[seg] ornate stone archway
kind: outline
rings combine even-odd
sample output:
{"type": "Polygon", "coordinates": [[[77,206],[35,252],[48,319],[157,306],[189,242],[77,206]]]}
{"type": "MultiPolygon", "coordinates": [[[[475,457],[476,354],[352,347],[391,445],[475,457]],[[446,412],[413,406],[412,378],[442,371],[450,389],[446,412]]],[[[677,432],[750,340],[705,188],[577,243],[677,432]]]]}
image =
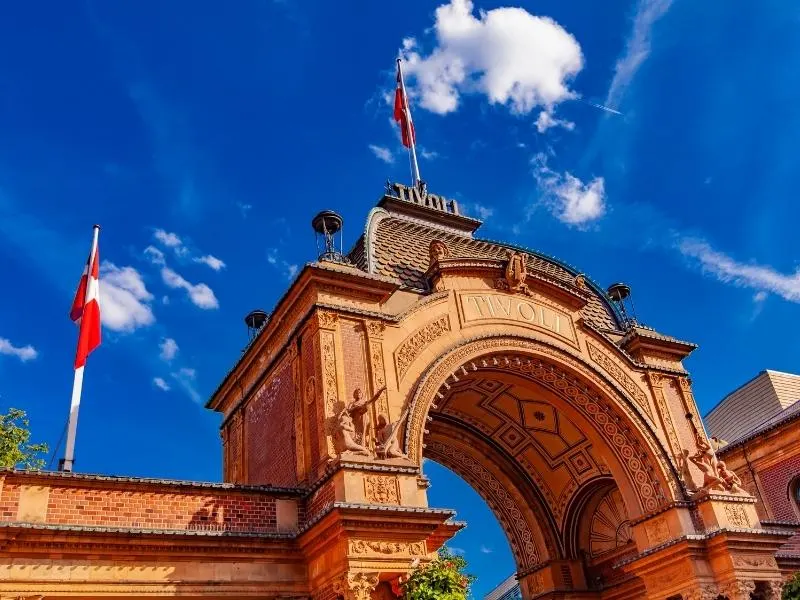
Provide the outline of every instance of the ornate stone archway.
{"type": "Polygon", "coordinates": [[[457,471],[484,497],[508,534],[525,599],[709,599],[748,600],[751,589],[768,597],[781,583],[775,551],[790,533],[763,530],[751,497],[718,462],[703,428],[682,361],[695,347],[624,318],[607,294],[581,272],[541,253],[475,238],[479,221],[460,215],[455,202],[396,184],[382,197],[346,261],[306,264],[206,405],[221,414],[225,484],[0,472],[0,556],[19,559],[0,566],[1,595],[97,597],[121,595],[392,600],[411,567],[426,561],[461,528],[450,509],[429,507],[421,461],[425,455],[457,471]],[[135,558],[120,565],[119,553],[135,558]]]}

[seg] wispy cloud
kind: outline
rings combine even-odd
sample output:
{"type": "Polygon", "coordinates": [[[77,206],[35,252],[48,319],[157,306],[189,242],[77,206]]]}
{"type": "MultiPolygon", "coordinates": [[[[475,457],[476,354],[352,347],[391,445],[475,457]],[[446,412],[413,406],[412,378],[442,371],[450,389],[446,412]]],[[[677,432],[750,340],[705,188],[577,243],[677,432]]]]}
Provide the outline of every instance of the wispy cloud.
{"type": "Polygon", "coordinates": [[[569,81],[584,67],[581,49],[575,38],[551,18],[536,16],[521,8],[501,7],[475,14],[472,0],[453,0],[436,8],[433,30],[437,44],[428,54],[420,49],[421,44],[416,38],[405,38],[400,53],[406,64],[405,69],[414,84],[410,91],[424,108],[439,115],[457,111],[462,93],[481,93],[493,104],[506,105],[514,114],[527,114],[537,106],[551,107],[576,95],[568,87],[569,81]]]}
{"type": "Polygon", "coordinates": [[[590,223],[602,217],[606,211],[605,181],[603,177],[595,177],[586,183],[568,172],[558,173],[549,168],[547,157],[544,153],[539,153],[532,159],[533,171],[541,196],[541,203],[548,208],[555,217],[567,225],[584,228],[590,223]]]}
{"type": "Polygon", "coordinates": [[[159,344],[160,351],[160,355],[159,355],[161,359],[168,362],[174,359],[177,354],[179,350],[179,346],[175,340],[171,338],[164,338],[159,344]]]}
{"type": "Polygon", "coordinates": [[[652,29],[655,23],[666,14],[672,4],[672,0],[640,0],[633,18],[633,27],[623,55],[617,61],[613,78],[604,105],[594,105],[599,108],[613,112],[618,107],[623,95],[638,70],[650,54],[651,46],[650,38],[652,29]]]}
{"type": "Polygon", "coordinates": [[[194,369],[184,367],[175,372],[171,373],[171,377],[188,396],[196,403],[201,403],[202,399],[199,393],[195,388],[196,372],[194,369]]]}
{"type": "Polygon", "coordinates": [[[678,242],[678,248],[683,255],[698,262],[704,272],[722,282],[736,286],[758,290],[759,294],[754,297],[754,301],[763,302],[767,296],[760,294],[766,292],[773,293],[789,301],[800,303],[800,268],[792,274],[783,274],[771,267],[754,264],[741,263],[729,256],[712,248],[706,241],[693,238],[684,238],[678,242]]]}
{"type": "Polygon", "coordinates": [[[32,345],[16,346],[9,340],[5,338],[0,338],[0,354],[13,356],[24,362],[38,358],[38,352],[32,345]]]}
{"type": "Polygon", "coordinates": [[[174,252],[179,255],[185,255],[188,251],[184,245],[182,240],[177,234],[166,231],[162,229],[156,229],[154,232],[154,238],[167,247],[173,249],[174,252]]]}
{"type": "Polygon", "coordinates": [[[423,147],[419,147],[420,156],[426,160],[434,160],[440,156],[438,152],[431,150],[429,150],[423,147]]]}
{"type": "Polygon", "coordinates": [[[480,551],[485,554],[489,554],[493,553],[493,549],[483,545],[480,547],[480,551]]]}
{"type": "Polygon", "coordinates": [[[219,271],[227,266],[222,260],[211,255],[206,255],[199,257],[194,257],[192,262],[198,263],[205,264],[213,270],[219,271]]]}
{"type": "Polygon", "coordinates": [[[393,164],[395,161],[394,155],[392,154],[391,150],[385,147],[372,144],[369,144],[369,148],[375,156],[375,157],[384,162],[388,164],[393,164]]]}
{"type": "Polygon", "coordinates": [[[134,268],[129,266],[120,267],[108,261],[104,261],[101,265],[100,282],[100,303],[102,324],[113,331],[129,333],[140,327],[148,326],[156,321],[150,304],[154,297],[147,289],[141,274],[134,268]]]}
{"type": "Polygon", "coordinates": [[[238,201],[235,203],[243,218],[247,218],[250,211],[253,207],[251,204],[243,203],[238,201]]]}
{"type": "Polygon", "coordinates": [[[488,219],[494,215],[494,209],[490,207],[483,205],[479,203],[467,203],[464,207],[465,211],[468,215],[477,217],[479,219],[484,221],[488,219]]]}
{"type": "Polygon", "coordinates": [[[565,120],[555,118],[553,110],[542,110],[539,114],[535,123],[538,133],[545,133],[549,128],[560,127],[570,131],[575,128],[575,123],[565,120]]]}
{"type": "Polygon", "coordinates": [[[297,273],[300,267],[296,264],[292,264],[282,258],[276,248],[267,248],[267,262],[269,264],[277,269],[282,270],[286,277],[291,280],[297,273]]]}
{"type": "Polygon", "coordinates": [[[167,382],[163,378],[159,377],[155,377],[153,380],[153,384],[160,389],[166,392],[171,390],[171,388],[167,382]]]}
{"type": "Polygon", "coordinates": [[[164,253],[159,249],[151,245],[145,248],[144,253],[147,258],[154,264],[159,265],[166,265],[165,257],[164,253]]]}
{"type": "Polygon", "coordinates": [[[202,309],[217,309],[219,305],[218,301],[212,289],[204,283],[193,284],[189,282],[175,271],[168,267],[163,267],[161,270],[162,279],[166,285],[174,289],[182,289],[186,291],[188,296],[192,303],[202,309]]]}

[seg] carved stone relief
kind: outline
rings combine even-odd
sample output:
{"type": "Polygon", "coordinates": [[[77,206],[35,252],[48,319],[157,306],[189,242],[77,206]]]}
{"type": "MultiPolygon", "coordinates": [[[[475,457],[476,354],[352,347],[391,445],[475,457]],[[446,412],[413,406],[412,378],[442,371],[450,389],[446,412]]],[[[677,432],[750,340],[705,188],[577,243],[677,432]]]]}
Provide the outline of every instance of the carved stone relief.
{"type": "Polygon", "coordinates": [[[646,395],[642,390],[626,372],[610,357],[599,348],[591,343],[587,342],[590,358],[599,365],[621,385],[625,389],[648,416],[652,418],[646,395]]]}
{"type": "Polygon", "coordinates": [[[656,546],[670,539],[670,533],[666,518],[664,517],[658,517],[645,523],[645,532],[650,546],[656,546]]]}
{"type": "Polygon", "coordinates": [[[411,334],[400,344],[395,352],[395,365],[397,373],[398,381],[401,381],[411,365],[414,361],[425,348],[451,330],[449,315],[445,314],[440,316],[424,325],[411,334]]]}
{"type": "Polygon", "coordinates": [[[333,585],[334,592],[345,600],[370,600],[372,592],[377,586],[379,579],[377,573],[354,573],[350,572],[335,581],[333,585]]]}
{"type": "Polygon", "coordinates": [[[743,507],[736,504],[726,504],[724,507],[724,511],[730,524],[736,527],[746,528],[750,528],[750,521],[743,507]]]}
{"type": "Polygon", "coordinates": [[[394,504],[396,505],[400,503],[399,498],[398,483],[396,477],[369,474],[364,477],[365,498],[368,503],[383,504],[394,504]]]}
{"type": "Polygon", "coordinates": [[[733,555],[733,565],[738,568],[751,569],[777,568],[777,564],[775,558],[771,556],[757,555],[733,555]]]}
{"type": "Polygon", "coordinates": [[[703,584],[698,586],[694,586],[681,593],[682,600],[717,600],[719,594],[719,590],[717,586],[713,584],[703,584]]]}
{"type": "Polygon", "coordinates": [[[520,293],[531,296],[531,292],[526,283],[527,275],[527,254],[517,251],[512,251],[508,253],[507,262],[505,269],[504,278],[496,280],[495,287],[497,289],[520,293]]]}
{"type": "Polygon", "coordinates": [[[364,556],[372,555],[373,556],[407,556],[412,557],[423,556],[425,553],[425,542],[394,542],[378,540],[369,540],[351,539],[349,542],[349,552],[351,555],[364,556]]]}
{"type": "Polygon", "coordinates": [[[624,546],[632,540],[631,528],[620,493],[616,488],[608,492],[598,504],[592,516],[590,523],[589,549],[592,557],[596,557],[624,546]]]}
{"type": "Polygon", "coordinates": [[[755,591],[755,585],[754,581],[737,579],[725,583],[720,586],[720,591],[722,595],[727,596],[728,600],[751,600],[751,593],[755,591]]]}

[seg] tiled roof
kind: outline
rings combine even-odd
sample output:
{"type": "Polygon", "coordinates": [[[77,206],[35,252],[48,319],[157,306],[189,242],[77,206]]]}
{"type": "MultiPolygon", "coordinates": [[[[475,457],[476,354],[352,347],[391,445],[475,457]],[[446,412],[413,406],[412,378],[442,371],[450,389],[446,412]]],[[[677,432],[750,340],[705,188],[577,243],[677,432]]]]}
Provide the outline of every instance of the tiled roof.
{"type": "Polygon", "coordinates": [[[752,430],[741,436],[729,442],[717,451],[718,454],[724,454],[729,451],[744,444],[753,439],[760,436],[768,431],[795,420],[800,419],[800,401],[796,402],[765,421],[752,430]]]}
{"type": "MultiPolygon", "coordinates": [[[[420,290],[426,290],[425,273],[429,265],[429,243],[435,239],[446,243],[452,258],[471,258],[504,259],[509,249],[524,251],[528,256],[527,264],[529,272],[541,274],[551,279],[571,286],[578,271],[556,260],[533,251],[502,243],[474,238],[466,234],[393,213],[373,211],[367,224],[367,232],[359,239],[350,255],[350,259],[363,270],[368,271],[372,261],[373,272],[398,280],[405,287],[420,290]]],[[[583,310],[583,317],[601,329],[619,330],[619,325],[609,301],[602,297],[603,292],[596,284],[591,284],[595,292],[583,310]]]]}

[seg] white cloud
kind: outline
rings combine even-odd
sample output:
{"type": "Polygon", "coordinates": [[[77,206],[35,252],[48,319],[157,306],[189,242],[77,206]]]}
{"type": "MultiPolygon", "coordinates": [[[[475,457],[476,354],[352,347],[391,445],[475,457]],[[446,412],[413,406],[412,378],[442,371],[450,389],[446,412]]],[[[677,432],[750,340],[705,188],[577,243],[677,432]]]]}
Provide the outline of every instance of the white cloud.
{"type": "Polygon", "coordinates": [[[542,198],[543,204],[548,207],[554,216],[566,224],[581,227],[603,216],[606,210],[605,181],[603,177],[596,177],[586,183],[568,172],[558,173],[550,169],[547,165],[547,156],[540,152],[533,158],[534,173],[542,198]]]}
{"type": "Polygon", "coordinates": [[[162,267],[161,272],[162,278],[165,284],[172,288],[179,289],[184,289],[193,303],[200,308],[205,309],[215,309],[219,307],[218,301],[212,289],[204,283],[192,284],[177,273],[168,267],[162,267]]]}
{"type": "Polygon", "coordinates": [[[800,303],[800,268],[792,274],[783,274],[770,267],[753,264],[740,263],[723,253],[715,250],[704,240],[686,238],[679,241],[678,248],[683,255],[697,260],[704,272],[724,283],[729,283],[738,287],[744,287],[759,290],[753,300],[761,303],[767,297],[759,295],[765,292],[771,292],[789,301],[800,303]]]}
{"type": "Polygon", "coordinates": [[[493,552],[493,549],[483,545],[480,547],[480,551],[485,554],[489,554],[493,552]]]}
{"type": "Polygon", "coordinates": [[[465,207],[469,215],[473,215],[481,220],[486,220],[491,217],[494,213],[494,209],[490,207],[485,206],[478,203],[472,203],[474,204],[469,204],[465,207]]]}
{"type": "Polygon", "coordinates": [[[372,144],[369,144],[369,148],[378,159],[388,164],[392,164],[396,161],[392,153],[388,148],[372,144]]]}
{"type": "Polygon", "coordinates": [[[583,59],[580,47],[575,38],[551,18],[535,16],[521,8],[503,7],[473,15],[473,3],[469,0],[453,0],[436,8],[434,28],[437,45],[426,57],[413,37],[404,40],[401,55],[405,61],[405,71],[414,82],[410,92],[418,97],[421,106],[434,113],[446,114],[457,110],[461,93],[483,93],[490,102],[509,106],[514,114],[527,114],[537,106],[551,107],[575,96],[566,83],[583,68],[583,59]]]}
{"type": "Polygon", "coordinates": [[[166,338],[161,341],[159,345],[160,351],[160,358],[165,361],[171,361],[176,355],[179,350],[179,347],[174,339],[170,338],[166,338]]]}
{"type": "Polygon", "coordinates": [[[426,160],[433,160],[439,157],[439,153],[431,150],[427,150],[426,148],[420,147],[418,149],[422,157],[426,160]]]}
{"type": "Polygon", "coordinates": [[[142,278],[138,271],[130,266],[118,267],[113,263],[106,261],[101,264],[100,283],[100,306],[101,318],[103,325],[112,330],[120,332],[131,332],[138,328],[152,324],[155,320],[150,304],[154,297],[148,291],[142,278]]]}
{"type": "Polygon", "coordinates": [[[196,370],[189,368],[182,368],[175,372],[171,373],[171,376],[190,398],[196,403],[201,403],[202,399],[194,384],[196,377],[196,370]]]}
{"type": "Polygon", "coordinates": [[[8,355],[18,357],[23,363],[38,357],[38,353],[33,346],[29,345],[18,347],[13,345],[10,340],[4,338],[0,338],[0,354],[8,355]]]}
{"type": "Polygon", "coordinates": [[[163,252],[154,246],[150,245],[151,246],[146,247],[144,251],[145,256],[154,264],[159,265],[165,265],[165,257],[163,252]]]}
{"type": "Polygon", "coordinates": [[[296,264],[292,264],[281,258],[276,248],[267,248],[267,262],[274,267],[283,271],[288,280],[292,280],[297,273],[300,267],[296,264]]]}
{"type": "Polygon", "coordinates": [[[758,303],[762,303],[766,300],[768,296],[767,292],[763,291],[758,291],[753,297],[753,302],[758,303]]]}
{"type": "Polygon", "coordinates": [[[544,110],[540,112],[535,124],[538,132],[540,133],[544,133],[549,129],[553,127],[562,127],[570,131],[574,129],[576,123],[566,120],[556,119],[554,116],[552,111],[548,110],[544,110]]]}
{"type": "Polygon", "coordinates": [[[211,255],[206,255],[201,257],[193,257],[193,262],[205,264],[215,271],[218,271],[227,266],[222,260],[215,257],[211,255]]]}
{"type": "Polygon", "coordinates": [[[244,203],[240,202],[236,202],[236,205],[240,212],[243,218],[247,218],[249,211],[253,208],[251,204],[244,203]]]}
{"type": "Polygon", "coordinates": [[[166,392],[171,390],[171,388],[167,382],[163,378],[159,377],[155,377],[153,380],[153,384],[160,389],[166,392]]]}
{"type": "Polygon", "coordinates": [[[673,0],[640,0],[633,21],[632,31],[627,43],[625,52],[616,63],[615,72],[604,104],[614,108],[618,107],[624,93],[638,70],[649,55],[650,51],[650,35],[654,24],[669,10],[673,0]]]}
{"type": "Polygon", "coordinates": [[[173,249],[177,252],[184,247],[181,238],[177,234],[168,232],[162,229],[156,229],[154,233],[154,237],[165,246],[173,249]]]}

